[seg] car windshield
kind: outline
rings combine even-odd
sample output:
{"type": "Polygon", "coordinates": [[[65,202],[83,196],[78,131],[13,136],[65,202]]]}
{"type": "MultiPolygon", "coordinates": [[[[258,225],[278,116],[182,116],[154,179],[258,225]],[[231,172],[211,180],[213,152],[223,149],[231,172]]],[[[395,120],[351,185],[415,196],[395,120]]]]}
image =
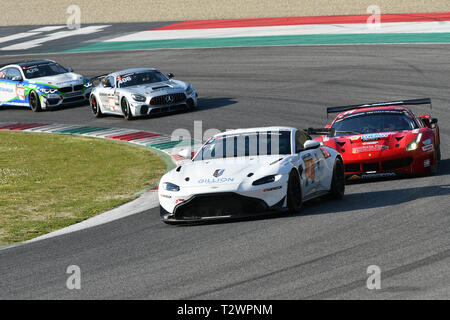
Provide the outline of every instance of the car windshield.
{"type": "Polygon", "coordinates": [[[332,126],[336,131],[335,135],[340,136],[356,134],[374,133],[396,131],[409,130],[416,129],[418,126],[412,115],[407,112],[399,111],[385,111],[381,112],[377,111],[378,112],[371,112],[349,115],[341,119],[336,120],[332,126]]]}
{"type": "Polygon", "coordinates": [[[31,79],[50,76],[53,76],[61,74],[68,73],[69,71],[62,66],[56,63],[46,63],[48,64],[44,64],[36,65],[32,66],[22,67],[24,74],[27,79],[31,79]]]}
{"type": "Polygon", "coordinates": [[[251,156],[274,155],[284,155],[291,154],[291,135],[290,131],[268,131],[266,132],[257,132],[237,134],[233,134],[215,137],[209,140],[197,154],[193,160],[197,161],[222,158],[229,158],[251,156]]]}
{"type": "Polygon", "coordinates": [[[165,75],[158,71],[147,71],[145,72],[133,73],[122,75],[117,77],[117,81],[118,87],[122,88],[127,87],[133,86],[140,85],[155,83],[163,81],[167,81],[169,79],[165,75]]]}

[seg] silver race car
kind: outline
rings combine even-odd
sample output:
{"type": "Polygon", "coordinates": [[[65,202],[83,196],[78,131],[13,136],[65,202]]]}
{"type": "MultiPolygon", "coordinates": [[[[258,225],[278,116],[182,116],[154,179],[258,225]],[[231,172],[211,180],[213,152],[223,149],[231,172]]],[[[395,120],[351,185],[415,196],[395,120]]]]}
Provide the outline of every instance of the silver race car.
{"type": "Polygon", "coordinates": [[[92,111],[96,117],[100,117],[105,114],[123,115],[128,121],[135,117],[151,115],[167,112],[182,110],[193,110],[197,105],[197,99],[198,95],[194,86],[186,82],[172,79],[174,75],[170,73],[166,76],[158,70],[151,68],[136,68],[116,72],[95,78],[100,81],[94,88],[90,96],[90,104],[92,111]]]}

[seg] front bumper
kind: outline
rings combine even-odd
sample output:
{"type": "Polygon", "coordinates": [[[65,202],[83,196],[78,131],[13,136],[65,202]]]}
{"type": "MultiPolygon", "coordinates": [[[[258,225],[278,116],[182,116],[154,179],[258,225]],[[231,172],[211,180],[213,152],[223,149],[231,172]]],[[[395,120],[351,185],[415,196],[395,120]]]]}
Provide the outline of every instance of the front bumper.
{"type": "Polygon", "coordinates": [[[184,93],[176,93],[153,97],[150,99],[150,103],[146,103],[140,104],[138,103],[134,103],[134,116],[143,116],[154,115],[173,112],[182,111],[189,109],[195,108],[198,103],[198,95],[196,91],[193,91],[191,95],[187,95],[184,93]],[[166,100],[160,97],[173,96],[178,96],[180,95],[184,95],[178,98],[174,98],[174,103],[167,103],[166,100]]]}
{"type": "Polygon", "coordinates": [[[431,170],[431,167],[434,163],[434,148],[427,151],[418,150],[412,151],[406,151],[388,156],[368,158],[355,160],[344,158],[345,168],[345,175],[347,180],[364,179],[383,178],[412,175],[417,174],[425,174],[431,170]]]}
{"type": "Polygon", "coordinates": [[[269,213],[271,211],[280,211],[284,202],[284,198],[273,206],[269,207],[264,200],[240,195],[232,192],[224,192],[226,193],[203,194],[196,195],[187,200],[176,205],[172,213],[170,213],[160,206],[160,210],[161,220],[167,223],[188,223],[215,220],[232,219],[249,217],[253,217],[269,213]]]}
{"type": "Polygon", "coordinates": [[[89,101],[90,94],[91,90],[82,92],[76,92],[64,95],[59,94],[55,94],[41,95],[40,97],[41,101],[41,105],[43,109],[59,107],[59,106],[70,105],[89,101]]]}

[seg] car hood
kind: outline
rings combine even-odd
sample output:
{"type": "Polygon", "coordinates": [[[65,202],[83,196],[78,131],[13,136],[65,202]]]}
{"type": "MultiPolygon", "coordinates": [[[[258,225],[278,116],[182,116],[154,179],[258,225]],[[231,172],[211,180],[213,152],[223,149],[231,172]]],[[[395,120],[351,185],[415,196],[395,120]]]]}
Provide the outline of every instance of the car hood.
{"type": "Polygon", "coordinates": [[[165,81],[154,83],[123,88],[119,90],[127,91],[131,93],[145,95],[162,95],[170,93],[184,91],[188,88],[188,84],[184,82],[175,80],[168,80],[170,81],[165,81]]]}
{"type": "Polygon", "coordinates": [[[219,159],[199,161],[194,161],[179,167],[168,173],[162,180],[165,182],[171,182],[183,187],[201,187],[218,185],[233,184],[239,185],[244,181],[253,181],[259,179],[268,175],[275,174],[280,172],[280,166],[285,164],[286,155],[270,155],[268,156],[240,157],[235,158],[219,159]],[[251,177],[247,176],[252,173],[251,177]]]}
{"type": "Polygon", "coordinates": [[[30,79],[30,83],[45,83],[59,88],[74,85],[83,84],[83,79],[85,78],[81,75],[75,73],[69,72],[71,73],[66,73],[58,75],[38,78],[30,79]]]}

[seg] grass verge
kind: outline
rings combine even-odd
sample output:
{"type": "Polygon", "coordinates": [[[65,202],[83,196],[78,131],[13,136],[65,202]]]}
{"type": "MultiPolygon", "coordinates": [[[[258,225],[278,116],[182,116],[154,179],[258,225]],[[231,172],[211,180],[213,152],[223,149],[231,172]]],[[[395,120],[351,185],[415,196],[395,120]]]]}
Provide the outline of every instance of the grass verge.
{"type": "Polygon", "coordinates": [[[165,161],[149,150],[106,140],[82,137],[14,132],[0,132],[0,245],[10,244],[27,240],[81,221],[136,198],[137,192],[157,182],[166,169],[165,161]]]}

